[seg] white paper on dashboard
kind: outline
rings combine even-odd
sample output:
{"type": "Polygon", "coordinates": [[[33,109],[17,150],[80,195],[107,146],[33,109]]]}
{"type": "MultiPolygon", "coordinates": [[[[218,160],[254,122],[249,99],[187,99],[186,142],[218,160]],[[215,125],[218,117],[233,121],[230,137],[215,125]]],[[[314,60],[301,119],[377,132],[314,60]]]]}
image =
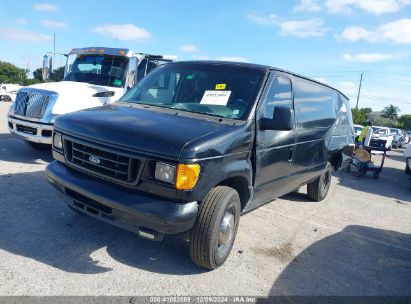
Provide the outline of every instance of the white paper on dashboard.
{"type": "Polygon", "coordinates": [[[231,91],[211,90],[206,90],[204,94],[200,103],[201,104],[215,105],[219,105],[226,106],[228,102],[230,95],[231,95],[231,91]]]}

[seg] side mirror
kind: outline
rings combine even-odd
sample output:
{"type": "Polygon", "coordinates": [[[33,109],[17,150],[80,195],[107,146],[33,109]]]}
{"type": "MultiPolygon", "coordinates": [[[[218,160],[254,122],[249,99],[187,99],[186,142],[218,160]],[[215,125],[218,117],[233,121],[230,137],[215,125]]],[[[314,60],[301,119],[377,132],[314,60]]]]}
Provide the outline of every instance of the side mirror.
{"type": "Polygon", "coordinates": [[[49,55],[44,55],[43,59],[42,76],[42,77],[44,81],[49,79],[50,75],[52,71],[52,57],[49,55]]]}
{"type": "Polygon", "coordinates": [[[273,118],[272,119],[268,118],[262,118],[260,121],[260,129],[263,130],[269,130],[288,131],[292,130],[294,127],[294,121],[295,119],[294,114],[294,110],[288,107],[283,107],[279,106],[274,108],[273,118]]]}

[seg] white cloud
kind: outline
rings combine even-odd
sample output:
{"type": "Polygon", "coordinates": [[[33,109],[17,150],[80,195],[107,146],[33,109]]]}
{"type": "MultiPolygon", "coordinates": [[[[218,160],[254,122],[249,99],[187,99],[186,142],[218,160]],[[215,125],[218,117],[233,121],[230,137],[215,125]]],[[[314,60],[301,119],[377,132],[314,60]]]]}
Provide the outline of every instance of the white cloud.
{"type": "Polygon", "coordinates": [[[383,38],[398,43],[410,44],[411,42],[411,19],[401,19],[399,20],[387,23],[379,27],[378,31],[383,38]]]}
{"type": "Polygon", "coordinates": [[[39,34],[30,31],[24,30],[5,28],[0,28],[0,39],[12,41],[23,42],[46,42],[51,40],[51,37],[47,35],[39,34]]]}
{"type": "Polygon", "coordinates": [[[151,33],[145,29],[137,26],[133,24],[105,24],[94,28],[94,31],[108,37],[114,38],[120,40],[126,41],[137,40],[145,40],[151,38],[151,33]]]}
{"type": "Polygon", "coordinates": [[[358,88],[357,87],[358,85],[352,82],[344,81],[343,81],[336,84],[336,88],[340,90],[343,93],[348,96],[353,96],[356,92],[358,88]]]}
{"type": "Polygon", "coordinates": [[[48,28],[64,28],[68,26],[68,24],[64,22],[48,20],[41,20],[41,24],[45,27],[48,28]]]}
{"type": "Polygon", "coordinates": [[[344,60],[358,62],[364,62],[369,63],[383,61],[394,60],[402,58],[404,56],[387,53],[362,53],[353,55],[346,53],[348,54],[343,54],[342,57],[344,60]]]}
{"type": "Polygon", "coordinates": [[[28,20],[24,18],[19,18],[15,20],[17,24],[23,25],[28,23],[28,20]]]}
{"type": "Polygon", "coordinates": [[[322,10],[322,8],[317,2],[317,0],[300,0],[300,3],[296,6],[294,7],[294,11],[300,12],[298,11],[313,12],[317,12],[322,10]]]}
{"type": "Polygon", "coordinates": [[[197,52],[200,50],[194,45],[183,45],[179,47],[180,51],[185,52],[192,53],[197,52]]]}
{"type": "Polygon", "coordinates": [[[319,37],[324,36],[328,29],[324,27],[323,21],[319,19],[309,19],[311,20],[295,21],[286,21],[279,24],[280,28],[280,35],[285,36],[293,36],[301,38],[312,37],[319,37]]]}
{"type": "Polygon", "coordinates": [[[346,28],[345,28],[341,34],[339,36],[340,39],[345,40],[351,42],[355,42],[361,40],[365,40],[371,42],[375,42],[379,40],[378,34],[374,32],[370,31],[359,26],[351,26],[346,28]]]}
{"type": "Polygon", "coordinates": [[[388,13],[392,13],[400,11],[404,7],[411,4],[411,0],[326,0],[325,5],[330,12],[335,13],[350,13],[353,8],[358,8],[370,13],[377,15],[388,13]]]}
{"type": "Polygon", "coordinates": [[[267,15],[265,16],[261,16],[254,14],[249,14],[247,17],[249,20],[257,24],[264,25],[277,25],[279,22],[278,16],[274,14],[267,15]]]}
{"type": "Polygon", "coordinates": [[[371,31],[359,26],[352,26],[345,29],[343,31],[337,38],[341,40],[352,42],[363,40],[370,42],[380,42],[389,41],[397,43],[406,44],[411,44],[411,19],[402,19],[390,22],[382,25],[375,30],[371,31]]]}
{"type": "Polygon", "coordinates": [[[195,60],[210,60],[210,57],[205,55],[194,55],[191,57],[195,60]]]}
{"type": "Polygon", "coordinates": [[[247,58],[246,57],[234,56],[222,56],[216,59],[218,60],[225,61],[242,62],[249,62],[247,58]]]}
{"type": "Polygon", "coordinates": [[[57,6],[49,3],[37,3],[36,5],[35,3],[33,7],[37,10],[42,11],[55,11],[59,8],[57,6]]]}
{"type": "Polygon", "coordinates": [[[280,20],[276,15],[272,14],[264,16],[254,15],[256,14],[251,14],[247,16],[249,20],[257,24],[264,25],[271,25],[278,26],[280,29],[279,34],[283,36],[292,36],[301,38],[312,37],[317,37],[324,36],[328,29],[324,26],[324,22],[320,19],[294,20],[280,20]]]}

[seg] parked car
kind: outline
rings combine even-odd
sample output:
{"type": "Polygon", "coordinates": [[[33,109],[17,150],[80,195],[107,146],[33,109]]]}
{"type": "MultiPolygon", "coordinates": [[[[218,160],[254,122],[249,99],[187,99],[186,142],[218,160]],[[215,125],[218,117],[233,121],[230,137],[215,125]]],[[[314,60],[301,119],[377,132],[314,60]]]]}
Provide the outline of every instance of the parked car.
{"type": "Polygon", "coordinates": [[[348,161],[354,147],[352,118],[348,98],[335,89],[304,77],[272,67],[241,63],[196,61],[166,64],[154,70],[127,92],[120,100],[112,105],[66,114],[56,119],[53,140],[53,155],[56,160],[47,166],[48,181],[63,193],[69,206],[79,212],[134,232],[140,236],[153,240],[160,240],[167,234],[174,234],[190,230],[190,253],[193,261],[203,268],[214,269],[222,265],[229,255],[235,239],[241,214],[252,210],[307,183],[307,195],[314,201],[321,201],[326,197],[331,183],[332,168],[339,169],[348,161]]]}
{"type": "Polygon", "coordinates": [[[12,102],[12,99],[10,95],[6,93],[2,93],[1,95],[0,93],[0,102],[12,102]]]}
{"type": "Polygon", "coordinates": [[[354,132],[355,138],[356,138],[361,135],[361,131],[363,128],[363,126],[362,125],[358,125],[354,124],[354,132]]]}
{"type": "Polygon", "coordinates": [[[393,136],[392,147],[395,148],[402,148],[405,143],[405,140],[403,131],[399,129],[395,128],[390,128],[390,130],[393,136]]]}
{"type": "Polygon", "coordinates": [[[387,127],[373,126],[373,133],[370,145],[371,146],[386,147],[384,148],[390,149],[392,148],[393,136],[390,130],[391,129],[387,127]]]}

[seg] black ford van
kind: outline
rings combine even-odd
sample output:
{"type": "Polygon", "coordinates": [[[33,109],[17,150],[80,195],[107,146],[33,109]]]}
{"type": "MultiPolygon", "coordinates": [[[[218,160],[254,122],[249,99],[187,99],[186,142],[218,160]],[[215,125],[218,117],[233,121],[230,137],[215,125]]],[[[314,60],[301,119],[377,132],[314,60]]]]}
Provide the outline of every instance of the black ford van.
{"type": "Polygon", "coordinates": [[[224,263],[232,248],[239,224],[240,215],[307,184],[308,196],[316,202],[325,198],[330,186],[332,168],[340,169],[353,146],[353,129],[349,100],[337,90],[301,76],[275,68],[251,64],[220,62],[198,62],[170,63],[156,69],[131,89],[115,104],[64,115],[57,119],[53,136],[53,155],[56,160],[47,167],[48,181],[63,193],[70,208],[103,221],[126,229],[148,239],[159,240],[166,234],[174,234],[190,230],[190,253],[194,262],[204,268],[215,269],[224,263]]]}

